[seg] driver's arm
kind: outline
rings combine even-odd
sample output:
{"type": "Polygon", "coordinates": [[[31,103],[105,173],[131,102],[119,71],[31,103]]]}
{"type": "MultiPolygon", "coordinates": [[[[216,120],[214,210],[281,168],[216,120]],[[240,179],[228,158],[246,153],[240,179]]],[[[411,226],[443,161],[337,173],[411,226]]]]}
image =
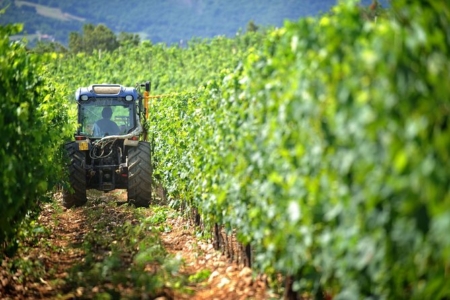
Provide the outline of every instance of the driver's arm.
{"type": "Polygon", "coordinates": [[[96,137],[100,137],[102,134],[101,130],[97,123],[94,123],[93,128],[93,136],[96,137]]]}

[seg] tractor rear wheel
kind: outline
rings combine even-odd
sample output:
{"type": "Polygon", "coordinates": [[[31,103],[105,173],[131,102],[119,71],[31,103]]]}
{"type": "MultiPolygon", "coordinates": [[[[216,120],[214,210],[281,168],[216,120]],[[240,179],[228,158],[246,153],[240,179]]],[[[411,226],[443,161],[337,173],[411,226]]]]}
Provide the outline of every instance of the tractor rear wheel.
{"type": "Polygon", "coordinates": [[[128,194],[128,203],[138,207],[148,207],[151,201],[152,185],[152,170],[151,159],[150,144],[147,142],[139,142],[136,147],[130,147],[128,151],[128,186],[127,190],[128,194]]]}
{"type": "Polygon", "coordinates": [[[70,208],[74,206],[80,206],[84,205],[87,201],[86,194],[86,175],[84,167],[85,161],[85,154],[78,150],[78,144],[75,142],[70,142],[65,144],[65,153],[68,158],[68,169],[69,181],[71,189],[63,188],[63,207],[70,208]]]}

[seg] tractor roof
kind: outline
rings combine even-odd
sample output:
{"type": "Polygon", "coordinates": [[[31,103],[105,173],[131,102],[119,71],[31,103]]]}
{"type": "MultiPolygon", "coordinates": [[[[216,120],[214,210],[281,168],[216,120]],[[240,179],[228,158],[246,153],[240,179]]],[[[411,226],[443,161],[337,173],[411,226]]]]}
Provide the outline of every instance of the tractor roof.
{"type": "Polygon", "coordinates": [[[135,101],[138,97],[138,91],[133,87],[125,87],[121,85],[115,84],[94,84],[87,87],[82,87],[78,88],[75,94],[75,100],[77,101],[86,100],[90,98],[106,98],[117,97],[124,98],[129,95],[131,95],[135,101]],[[82,99],[82,96],[84,96],[85,99],[82,99]]]}

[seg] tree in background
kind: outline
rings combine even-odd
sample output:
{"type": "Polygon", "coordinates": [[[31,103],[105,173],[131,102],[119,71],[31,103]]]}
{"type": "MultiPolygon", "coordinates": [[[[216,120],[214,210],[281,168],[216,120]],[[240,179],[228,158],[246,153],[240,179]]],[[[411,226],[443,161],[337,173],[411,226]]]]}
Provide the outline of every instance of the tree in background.
{"type": "Polygon", "coordinates": [[[125,32],[121,32],[118,37],[118,41],[121,47],[122,46],[138,46],[140,43],[140,36],[137,34],[129,33],[125,32]]]}
{"type": "Polygon", "coordinates": [[[68,42],[69,51],[75,53],[81,52],[84,50],[83,47],[83,40],[82,35],[76,32],[71,32],[69,36],[69,44],[68,42]]]}
{"type": "Polygon", "coordinates": [[[96,26],[92,24],[85,24],[83,27],[83,33],[71,32],[69,38],[69,51],[73,53],[84,52],[91,53],[95,50],[112,51],[118,48],[120,44],[116,36],[112,30],[102,24],[96,26]]]}
{"type": "Polygon", "coordinates": [[[259,27],[255,24],[253,20],[251,20],[247,25],[247,32],[254,32],[258,31],[259,27]]]}
{"type": "Polygon", "coordinates": [[[32,50],[32,52],[41,54],[42,53],[56,52],[61,53],[66,53],[68,50],[61,44],[57,42],[52,42],[38,41],[36,45],[32,50]]]}

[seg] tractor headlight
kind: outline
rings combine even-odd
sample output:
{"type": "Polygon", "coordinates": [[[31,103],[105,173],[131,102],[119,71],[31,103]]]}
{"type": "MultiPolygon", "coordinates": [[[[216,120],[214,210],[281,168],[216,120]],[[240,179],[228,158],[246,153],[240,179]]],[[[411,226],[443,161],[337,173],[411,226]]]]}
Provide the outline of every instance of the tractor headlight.
{"type": "Polygon", "coordinates": [[[125,98],[126,101],[132,101],[133,100],[133,96],[131,95],[126,95],[125,98]]]}
{"type": "Polygon", "coordinates": [[[88,95],[81,95],[80,99],[83,101],[87,101],[88,99],[88,95]]]}

